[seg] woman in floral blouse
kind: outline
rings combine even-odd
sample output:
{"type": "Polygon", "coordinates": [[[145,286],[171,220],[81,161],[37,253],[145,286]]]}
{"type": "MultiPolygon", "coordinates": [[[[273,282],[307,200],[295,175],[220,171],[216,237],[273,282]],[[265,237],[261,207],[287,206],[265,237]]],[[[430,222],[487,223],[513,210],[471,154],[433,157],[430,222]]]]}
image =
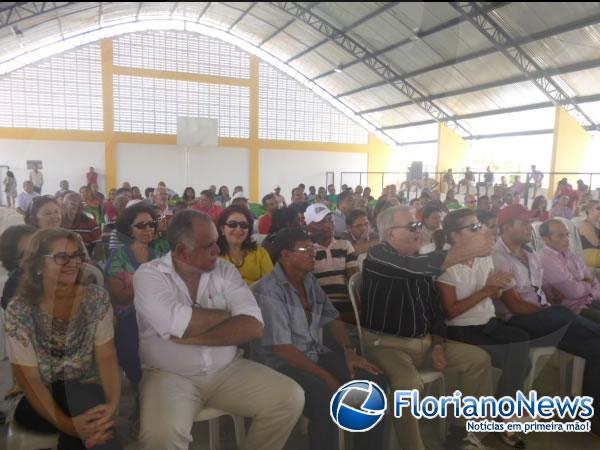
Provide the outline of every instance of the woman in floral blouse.
{"type": "Polygon", "coordinates": [[[83,243],[77,234],[63,229],[44,229],[34,234],[22,262],[22,277],[17,296],[6,309],[6,331],[8,351],[16,379],[24,391],[14,411],[14,419],[27,429],[44,432],[59,431],[58,450],[91,448],[105,450],[122,448],[115,435],[114,422],[120,395],[120,380],[113,338],[113,314],[107,292],[97,285],[81,285],[81,266],[85,256],[83,243]]]}

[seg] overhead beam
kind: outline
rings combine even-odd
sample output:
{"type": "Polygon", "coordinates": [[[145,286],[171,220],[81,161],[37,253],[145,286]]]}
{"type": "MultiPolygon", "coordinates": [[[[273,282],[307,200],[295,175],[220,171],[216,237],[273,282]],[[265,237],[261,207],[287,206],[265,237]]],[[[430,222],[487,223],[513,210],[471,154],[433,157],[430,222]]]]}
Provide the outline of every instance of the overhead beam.
{"type": "MultiPolygon", "coordinates": [[[[346,32],[351,30],[370,20],[397,5],[393,2],[386,2],[383,6],[375,10],[346,27],[342,28],[342,32],[346,32]]],[[[330,41],[330,38],[326,38],[307,48],[288,59],[285,63],[289,64],[293,61],[300,58],[313,51],[330,41]]]]}
{"type": "MultiPolygon", "coordinates": [[[[518,75],[516,76],[500,80],[467,87],[426,96],[425,99],[432,100],[438,100],[444,98],[452,97],[513,84],[528,81],[528,78],[524,75],[518,75]]],[[[600,68],[600,59],[597,59],[573,64],[556,68],[547,69],[543,72],[547,76],[552,76],[566,74],[579,71],[600,68]]],[[[392,104],[360,111],[357,112],[358,115],[364,115],[399,108],[413,104],[412,100],[392,104]]],[[[541,76],[542,74],[535,73],[536,76],[541,76]]]]}
{"type": "MultiPolygon", "coordinates": [[[[536,41],[545,39],[582,28],[600,23],[600,13],[585,18],[574,21],[517,39],[514,41],[517,45],[522,46],[536,41]]],[[[403,74],[403,78],[408,79],[436,70],[441,69],[486,56],[490,55],[497,52],[496,47],[490,47],[485,49],[479,50],[456,58],[431,65],[403,74]]],[[[337,98],[348,96],[384,85],[386,83],[376,82],[365,86],[338,94],[337,98]]],[[[330,71],[328,74],[334,73],[334,71],[330,71]]],[[[320,75],[312,79],[320,78],[320,75]]]]}
{"type": "MultiPolygon", "coordinates": [[[[376,74],[405,96],[414,101],[415,105],[419,107],[436,120],[447,122],[450,120],[448,114],[434,103],[429,101],[417,101],[416,98],[422,98],[423,94],[415,87],[409,83],[402,80],[398,81],[399,75],[388,65],[378,58],[373,56],[364,46],[311,11],[294,2],[274,2],[273,4],[286,12],[302,21],[316,31],[322,34],[338,44],[342,48],[356,58],[361,58],[365,60],[365,64],[376,74]]],[[[463,128],[464,132],[470,135],[469,131],[463,128]]],[[[460,124],[456,123],[457,127],[462,128],[460,124]]]]}
{"type": "MultiPolygon", "coordinates": [[[[414,37],[404,39],[400,41],[382,48],[373,52],[373,56],[379,56],[408,44],[412,43],[415,39],[421,39],[461,24],[465,19],[461,16],[442,23],[427,30],[417,32],[414,37]]],[[[510,4],[510,2],[496,2],[485,6],[485,10],[494,10],[510,4]]],[[[361,62],[361,59],[356,59],[341,65],[340,64],[339,69],[344,70],[361,62]]],[[[312,82],[325,77],[334,74],[336,70],[329,70],[312,78],[312,82]]]]}
{"type": "MultiPolygon", "coordinates": [[[[501,108],[490,110],[451,116],[452,120],[465,120],[491,116],[521,112],[538,109],[547,108],[555,106],[553,102],[549,101],[516,106],[515,107],[501,108]]],[[[595,94],[593,95],[573,97],[569,100],[564,100],[558,103],[562,106],[567,104],[572,101],[580,105],[591,102],[596,102],[600,101],[600,94],[595,94]]],[[[425,120],[421,121],[387,126],[381,128],[381,130],[394,130],[437,123],[435,120],[425,120]]]]}
{"type": "Polygon", "coordinates": [[[231,31],[234,27],[238,25],[243,18],[256,6],[257,2],[253,2],[233,23],[228,29],[228,31],[231,31]]]}
{"type": "Polygon", "coordinates": [[[39,6],[34,2],[16,2],[15,4],[1,9],[0,12],[0,29],[10,26],[13,26],[23,21],[46,13],[53,12],[74,4],[78,2],[66,2],[57,5],[57,2],[42,2],[41,6],[39,6]]]}
{"type": "Polygon", "coordinates": [[[451,2],[450,6],[461,14],[508,59],[555,105],[564,103],[566,107],[577,113],[587,125],[594,125],[593,121],[576,103],[572,101],[568,93],[551,77],[546,75],[538,63],[514,41],[507,31],[474,2],[451,2]]]}
{"type": "MultiPolygon", "coordinates": [[[[296,21],[296,18],[294,17],[277,29],[270,35],[268,36],[262,41],[258,44],[258,47],[261,47],[286,29],[296,21]]],[[[310,5],[306,6],[306,8],[310,10],[319,4],[319,2],[314,2],[310,5]]]]}

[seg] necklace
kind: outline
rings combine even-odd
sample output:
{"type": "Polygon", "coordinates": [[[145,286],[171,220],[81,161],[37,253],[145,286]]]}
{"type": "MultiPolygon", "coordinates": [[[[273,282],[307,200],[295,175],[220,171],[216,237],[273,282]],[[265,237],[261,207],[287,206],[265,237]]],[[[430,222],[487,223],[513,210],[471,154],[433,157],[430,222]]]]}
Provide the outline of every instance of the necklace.
{"type": "Polygon", "coordinates": [[[234,265],[237,269],[240,269],[244,264],[246,253],[245,251],[242,251],[242,257],[241,262],[239,262],[234,258],[232,254],[228,252],[228,254],[229,258],[234,265]]]}

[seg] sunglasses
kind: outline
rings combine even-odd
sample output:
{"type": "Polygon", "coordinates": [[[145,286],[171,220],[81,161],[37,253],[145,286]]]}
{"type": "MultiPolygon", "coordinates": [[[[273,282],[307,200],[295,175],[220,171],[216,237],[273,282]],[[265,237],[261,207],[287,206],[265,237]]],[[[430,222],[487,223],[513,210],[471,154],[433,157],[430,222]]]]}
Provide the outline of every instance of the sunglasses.
{"type": "Polygon", "coordinates": [[[250,224],[248,222],[228,221],[230,222],[226,222],[225,225],[230,228],[235,229],[239,226],[240,228],[244,230],[248,230],[250,228],[250,224]]]}
{"type": "Polygon", "coordinates": [[[480,223],[474,223],[476,224],[472,224],[456,228],[451,231],[459,231],[463,229],[468,229],[472,232],[474,233],[479,231],[484,226],[480,223]]]}
{"type": "Polygon", "coordinates": [[[394,226],[389,228],[392,229],[407,229],[411,232],[417,232],[417,231],[422,229],[423,225],[421,222],[409,222],[409,224],[405,226],[394,226]]]}
{"type": "Polygon", "coordinates": [[[59,253],[43,255],[46,257],[52,257],[55,263],[62,266],[66,265],[72,260],[76,260],[81,264],[86,258],[86,254],[83,252],[78,252],[71,255],[64,252],[59,252],[59,253]]]}
{"type": "Polygon", "coordinates": [[[141,222],[134,224],[132,224],[132,227],[137,229],[139,230],[143,230],[149,227],[156,229],[158,226],[158,222],[154,220],[146,222],[141,222]]]}

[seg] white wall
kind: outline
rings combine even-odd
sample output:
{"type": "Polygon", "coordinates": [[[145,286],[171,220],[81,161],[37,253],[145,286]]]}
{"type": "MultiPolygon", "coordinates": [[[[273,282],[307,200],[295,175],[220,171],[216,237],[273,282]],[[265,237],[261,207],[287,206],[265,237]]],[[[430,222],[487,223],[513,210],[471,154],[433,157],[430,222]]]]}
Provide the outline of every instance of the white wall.
{"type": "MultiPolygon", "coordinates": [[[[281,187],[281,193],[288,201],[291,195],[291,190],[300,183],[304,183],[307,187],[314,185],[317,189],[321,186],[325,187],[326,177],[326,172],[330,171],[335,172],[335,185],[339,188],[340,180],[340,172],[345,171],[356,171],[367,172],[368,158],[367,153],[286,150],[263,149],[259,153],[259,186],[260,198],[272,191],[277,184],[281,187]]],[[[352,179],[348,177],[348,185],[352,179]]],[[[362,183],[366,184],[366,180],[362,183]]]]}
{"type": "Polygon", "coordinates": [[[0,165],[8,165],[15,174],[18,185],[18,192],[22,192],[22,182],[28,179],[29,172],[26,168],[26,160],[42,160],[43,166],[44,184],[42,190],[42,194],[53,194],[59,190],[59,181],[66,178],[69,182],[71,189],[77,190],[87,182],[85,174],[89,171],[89,167],[93,166],[99,174],[98,180],[100,190],[104,192],[105,180],[105,173],[104,144],[96,142],[17,140],[10,140],[0,139],[0,165]]]}
{"type": "Polygon", "coordinates": [[[185,148],[175,145],[141,144],[117,144],[117,184],[127,181],[134,185],[139,186],[142,191],[147,187],[155,187],[159,181],[163,181],[171,188],[181,194],[186,186],[192,186],[197,194],[211,185],[227,185],[231,192],[235,185],[243,185],[245,193],[249,193],[249,157],[248,150],[244,148],[231,148],[221,147],[209,149],[191,148],[187,158],[185,148]]]}

